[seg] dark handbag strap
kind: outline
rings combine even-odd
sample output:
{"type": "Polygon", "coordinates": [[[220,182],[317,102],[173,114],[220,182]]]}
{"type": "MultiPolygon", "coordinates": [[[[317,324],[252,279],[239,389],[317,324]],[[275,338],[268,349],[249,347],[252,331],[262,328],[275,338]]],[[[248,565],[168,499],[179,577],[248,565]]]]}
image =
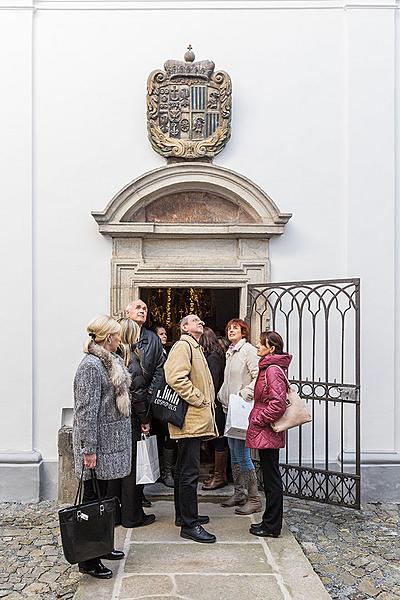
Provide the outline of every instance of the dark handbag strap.
{"type": "MultiPolygon", "coordinates": [[[[74,502],[74,506],[81,505],[83,497],[83,479],[84,471],[85,467],[83,462],[81,476],[79,482],[74,502]]],[[[96,493],[99,500],[101,500],[101,498],[98,481],[96,473],[94,469],[90,469],[91,473],[91,477],[94,489],[96,493]]]]}

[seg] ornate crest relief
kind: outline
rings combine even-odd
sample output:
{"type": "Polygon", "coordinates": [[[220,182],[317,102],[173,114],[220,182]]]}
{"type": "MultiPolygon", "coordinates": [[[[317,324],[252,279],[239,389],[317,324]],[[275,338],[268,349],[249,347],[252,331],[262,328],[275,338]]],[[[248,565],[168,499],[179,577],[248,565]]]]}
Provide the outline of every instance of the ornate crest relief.
{"type": "Polygon", "coordinates": [[[183,61],[167,60],[164,65],[164,71],[156,70],[149,75],[147,87],[147,119],[149,139],[155,151],[165,157],[178,157],[190,159],[205,157],[213,157],[221,151],[229,140],[231,131],[231,80],[228,74],[222,71],[214,72],[215,65],[211,60],[196,61],[190,44],[183,61]]]}

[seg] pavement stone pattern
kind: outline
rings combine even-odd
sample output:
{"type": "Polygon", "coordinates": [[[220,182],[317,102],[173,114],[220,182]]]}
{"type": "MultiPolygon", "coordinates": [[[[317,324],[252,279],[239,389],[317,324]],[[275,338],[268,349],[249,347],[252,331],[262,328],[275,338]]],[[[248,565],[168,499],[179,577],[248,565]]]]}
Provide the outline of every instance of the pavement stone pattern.
{"type": "Polygon", "coordinates": [[[360,511],[289,498],[284,500],[286,524],[297,540],[333,600],[400,600],[400,503],[365,503],[360,511]]]}
{"type": "Polygon", "coordinates": [[[15,600],[21,600],[27,598],[31,600],[53,600],[59,598],[66,600],[72,599],[82,577],[77,571],[76,566],[68,565],[63,556],[59,536],[57,506],[56,502],[47,501],[34,504],[0,503],[0,599],[15,600]]]}
{"type": "Polygon", "coordinates": [[[251,523],[257,521],[258,515],[236,517],[233,508],[226,509],[213,502],[200,502],[199,507],[200,514],[209,514],[210,522],[206,527],[217,536],[217,544],[199,544],[179,537],[179,528],[174,526],[171,502],[161,500],[154,503],[152,509],[156,515],[156,521],[151,526],[128,530],[117,528],[117,537],[123,533],[123,539],[119,539],[119,548],[123,546],[126,558],[116,564],[108,563],[114,572],[114,578],[105,584],[88,577],[83,580],[73,600],[154,600],[161,597],[173,600],[242,600],[249,597],[253,600],[331,600],[329,595],[293,536],[285,526],[280,539],[260,538],[250,535],[248,531],[251,523]]]}
{"type": "MultiPolygon", "coordinates": [[[[285,523],[297,540],[333,600],[400,600],[400,503],[367,503],[358,511],[288,498],[285,502],[285,523]]],[[[58,533],[57,503],[48,501],[37,504],[0,503],[0,599],[15,600],[39,600],[72,599],[81,582],[90,579],[79,574],[76,566],[69,565],[63,557],[58,533]]],[[[234,542],[246,529],[248,519],[227,514],[223,527],[216,524],[213,529],[223,544],[234,542]]],[[[130,540],[134,552],[137,537],[140,543],[150,542],[153,536],[151,526],[137,530],[130,540]]],[[[175,582],[188,598],[191,594],[192,581],[186,574],[175,576],[175,582]]],[[[170,578],[159,573],[157,583],[158,595],[172,593],[170,578]]],[[[270,576],[267,572],[256,575],[243,575],[244,589],[250,590],[249,581],[258,589],[258,580],[270,576]]],[[[129,577],[123,580],[122,595],[130,598],[129,577]]],[[[168,543],[171,539],[167,529],[160,531],[160,542],[168,543]]],[[[223,574],[214,576],[215,585],[227,585],[223,574]]],[[[138,569],[133,576],[149,583],[149,577],[138,569]]],[[[275,544],[282,543],[282,557],[285,557],[285,536],[280,540],[271,540],[275,544]]],[[[195,545],[199,553],[204,552],[202,545],[195,545]]],[[[104,591],[113,584],[111,579],[104,587],[104,591]]],[[[203,596],[207,599],[207,579],[203,596]]],[[[201,591],[203,583],[199,581],[197,591],[201,591]]],[[[99,583],[92,579],[89,584],[95,586],[99,583]]],[[[173,534],[174,530],[172,525],[169,531],[173,534]]],[[[210,545],[209,550],[218,546],[210,545]]]]}

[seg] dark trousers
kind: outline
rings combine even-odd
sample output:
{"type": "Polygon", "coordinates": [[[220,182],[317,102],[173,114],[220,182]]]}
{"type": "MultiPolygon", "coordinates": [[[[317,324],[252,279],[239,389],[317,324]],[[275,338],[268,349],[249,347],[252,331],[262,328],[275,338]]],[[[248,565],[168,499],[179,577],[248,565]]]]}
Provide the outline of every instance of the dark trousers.
{"type": "MultiPolygon", "coordinates": [[[[97,480],[99,487],[99,491],[101,498],[106,498],[113,497],[114,495],[111,488],[121,480],[97,480]]],[[[83,482],[83,502],[88,502],[97,500],[98,496],[94,488],[92,479],[88,479],[83,482]]],[[[94,569],[97,565],[100,559],[100,557],[78,563],[78,567],[86,570],[90,570],[94,569]]]]}
{"type": "Polygon", "coordinates": [[[200,467],[200,450],[201,438],[185,438],[178,440],[177,460],[175,470],[174,501],[176,518],[182,519],[182,527],[191,528],[197,524],[198,518],[197,488],[199,479],[200,467]]]}
{"type": "Polygon", "coordinates": [[[108,495],[119,497],[121,508],[120,522],[116,522],[117,525],[121,524],[125,527],[132,527],[143,521],[145,514],[142,507],[142,501],[143,485],[136,485],[136,455],[137,443],[141,438],[140,428],[135,419],[132,419],[132,466],[131,473],[127,476],[123,478],[109,482],[108,495]]]}
{"type": "Polygon", "coordinates": [[[279,449],[259,449],[260,463],[263,476],[263,480],[266,502],[266,508],[262,518],[265,528],[273,534],[280,534],[282,526],[283,514],[283,486],[279,466],[279,449]]]}

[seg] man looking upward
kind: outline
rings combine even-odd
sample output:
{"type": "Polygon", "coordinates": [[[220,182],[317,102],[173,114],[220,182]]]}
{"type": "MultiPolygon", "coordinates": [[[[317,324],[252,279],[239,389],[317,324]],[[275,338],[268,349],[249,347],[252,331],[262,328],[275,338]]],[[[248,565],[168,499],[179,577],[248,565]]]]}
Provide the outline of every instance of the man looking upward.
{"type": "Polygon", "coordinates": [[[218,434],[215,423],[214,408],[214,399],[215,395],[212,377],[199,340],[203,332],[203,321],[196,315],[191,314],[180,320],[181,338],[171,349],[164,367],[166,382],[189,405],[182,428],[169,424],[170,438],[178,440],[178,452],[175,476],[174,498],[176,517],[175,524],[181,527],[181,537],[203,543],[212,543],[216,541],[216,537],[201,526],[209,521],[208,516],[198,516],[197,488],[200,469],[200,445],[202,440],[215,438],[218,434]]]}
{"type": "Polygon", "coordinates": [[[141,358],[141,362],[149,394],[151,394],[153,387],[156,387],[163,380],[163,365],[165,360],[162,345],[159,337],[153,332],[145,328],[144,324],[147,318],[148,310],[146,303],[139,299],[131,302],[127,305],[126,312],[126,316],[136,322],[140,328],[140,336],[137,345],[141,358]]]}

